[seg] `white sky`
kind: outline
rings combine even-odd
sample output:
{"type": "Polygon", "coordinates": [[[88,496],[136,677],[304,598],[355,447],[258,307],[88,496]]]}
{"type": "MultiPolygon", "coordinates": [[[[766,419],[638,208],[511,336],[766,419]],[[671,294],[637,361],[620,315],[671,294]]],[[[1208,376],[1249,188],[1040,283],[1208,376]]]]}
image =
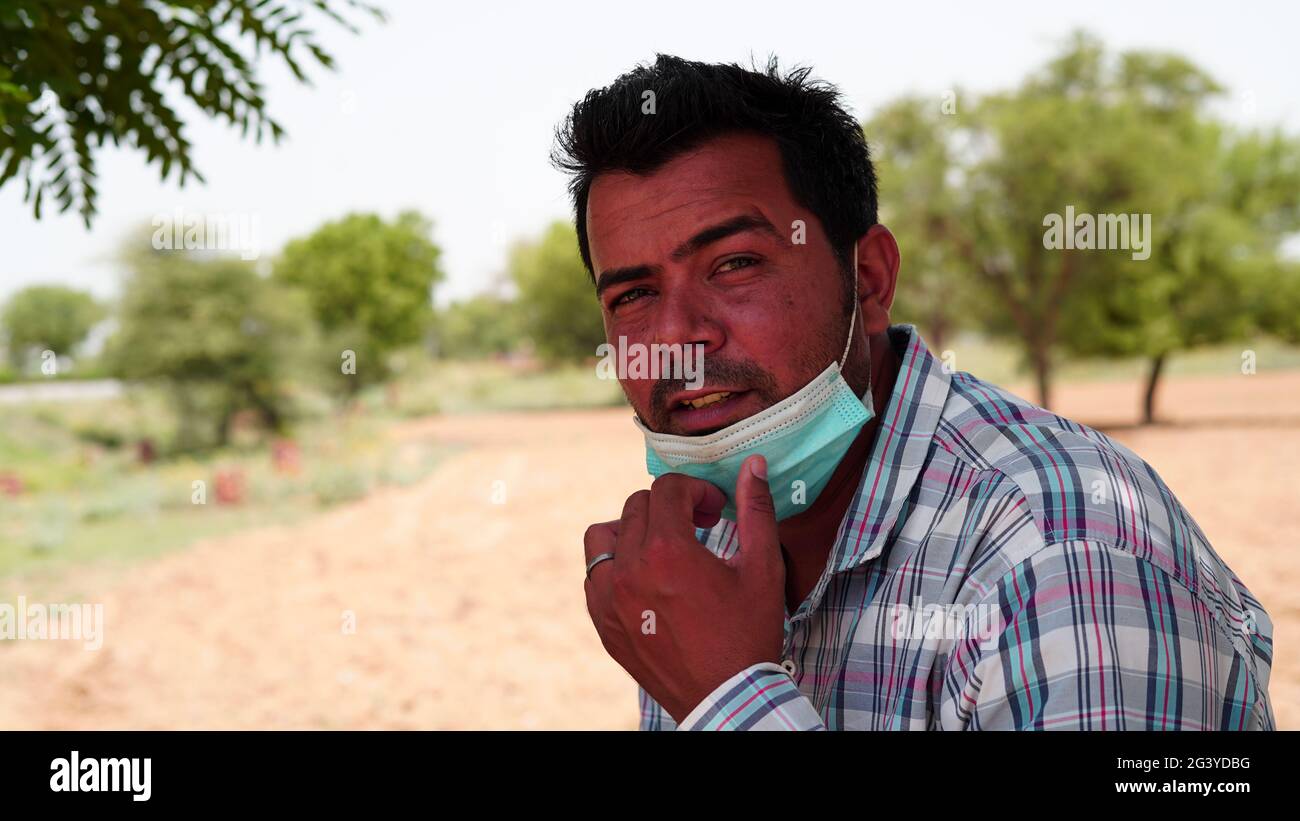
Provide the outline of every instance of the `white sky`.
{"type": "Polygon", "coordinates": [[[1156,48],[1183,52],[1231,89],[1224,115],[1244,125],[1280,125],[1300,134],[1300,60],[1293,39],[1300,26],[1300,3],[1087,2],[1066,6],[1057,3],[783,2],[708,3],[661,0],[651,3],[577,2],[459,3],[375,0],[391,14],[386,26],[366,20],[356,38],[322,19],[316,28],[339,64],[337,72],[314,71],[315,88],[297,85],[285,70],[264,68],[270,110],[290,134],[278,147],[239,140],[238,131],[209,122],[187,109],[196,162],[208,184],[163,182],[137,151],[109,148],[99,152],[99,214],[90,232],[76,215],[51,208],[36,222],[15,179],[0,190],[0,297],[31,283],[62,281],[108,296],[116,291],[117,273],[108,258],[129,228],[173,212],[256,214],[263,256],[324,221],[354,210],[373,210],[389,216],[408,206],[432,217],[448,278],[437,294],[439,303],[484,289],[502,269],[508,242],[569,214],[564,177],[547,163],[554,128],[577,97],[659,52],[710,61],[741,61],[775,52],[785,65],[808,62],[816,75],[840,86],[859,119],[902,92],[938,94],[956,85],[976,92],[1009,86],[1050,57],[1072,28],[1085,26],[1113,48],[1156,48]]]}

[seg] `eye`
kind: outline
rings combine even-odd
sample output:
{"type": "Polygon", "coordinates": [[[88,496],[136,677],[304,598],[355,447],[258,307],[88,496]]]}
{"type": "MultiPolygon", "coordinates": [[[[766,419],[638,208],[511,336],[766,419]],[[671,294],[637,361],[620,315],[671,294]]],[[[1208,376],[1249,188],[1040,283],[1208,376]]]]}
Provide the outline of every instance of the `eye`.
{"type": "Polygon", "coordinates": [[[622,305],[628,304],[641,298],[641,296],[651,293],[648,289],[641,287],[636,287],[624,292],[614,299],[611,303],[611,308],[616,308],[622,305]]]}
{"type": "Polygon", "coordinates": [[[715,271],[715,273],[727,273],[756,265],[759,261],[756,257],[746,256],[741,256],[729,259],[723,262],[715,271]]]}

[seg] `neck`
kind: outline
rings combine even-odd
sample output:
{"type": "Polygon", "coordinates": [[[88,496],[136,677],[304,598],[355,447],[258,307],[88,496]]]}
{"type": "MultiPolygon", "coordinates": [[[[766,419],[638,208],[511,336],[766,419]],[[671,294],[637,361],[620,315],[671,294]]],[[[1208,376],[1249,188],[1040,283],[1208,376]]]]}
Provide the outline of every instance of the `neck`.
{"type": "Polygon", "coordinates": [[[871,341],[871,394],[875,415],[863,428],[835,470],[826,486],[809,509],[778,524],[778,531],[787,567],[787,599],[792,600],[791,613],[819,578],[825,565],[841,522],[851,504],[869,458],[880,423],[880,418],[893,391],[899,363],[886,334],[874,335],[871,341]]]}

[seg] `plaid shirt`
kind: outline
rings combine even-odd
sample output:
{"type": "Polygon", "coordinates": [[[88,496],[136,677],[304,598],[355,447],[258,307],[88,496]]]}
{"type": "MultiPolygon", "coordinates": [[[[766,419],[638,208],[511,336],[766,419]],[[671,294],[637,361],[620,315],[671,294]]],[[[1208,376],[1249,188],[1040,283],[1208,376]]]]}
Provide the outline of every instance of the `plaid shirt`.
{"type": "MultiPolygon", "coordinates": [[[[888,332],[902,363],[893,393],[884,411],[866,470],[818,583],[792,616],[787,611],[783,662],[754,665],[723,683],[685,718],[680,729],[1068,729],[1080,730],[1273,729],[1274,721],[1267,691],[1272,653],[1272,624],[1260,604],[1212,549],[1205,536],[1152,468],[1121,444],[963,373],[947,374],[911,326],[895,326],[888,332]]],[[[716,555],[727,557],[739,548],[734,522],[724,520],[696,535],[716,555]]],[[[641,690],[641,729],[673,729],[674,720],[641,690]]]]}

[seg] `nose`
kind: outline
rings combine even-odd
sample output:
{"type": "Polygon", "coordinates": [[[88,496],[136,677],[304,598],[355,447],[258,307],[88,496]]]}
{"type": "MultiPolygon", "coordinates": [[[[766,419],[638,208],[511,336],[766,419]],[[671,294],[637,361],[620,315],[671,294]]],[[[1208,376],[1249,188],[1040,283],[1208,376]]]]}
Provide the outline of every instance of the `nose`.
{"type": "Polygon", "coordinates": [[[701,345],[704,355],[711,354],[724,344],[726,336],[723,324],[723,316],[704,292],[692,287],[678,287],[670,289],[665,288],[660,295],[655,318],[654,341],[661,344],[701,345]]]}

